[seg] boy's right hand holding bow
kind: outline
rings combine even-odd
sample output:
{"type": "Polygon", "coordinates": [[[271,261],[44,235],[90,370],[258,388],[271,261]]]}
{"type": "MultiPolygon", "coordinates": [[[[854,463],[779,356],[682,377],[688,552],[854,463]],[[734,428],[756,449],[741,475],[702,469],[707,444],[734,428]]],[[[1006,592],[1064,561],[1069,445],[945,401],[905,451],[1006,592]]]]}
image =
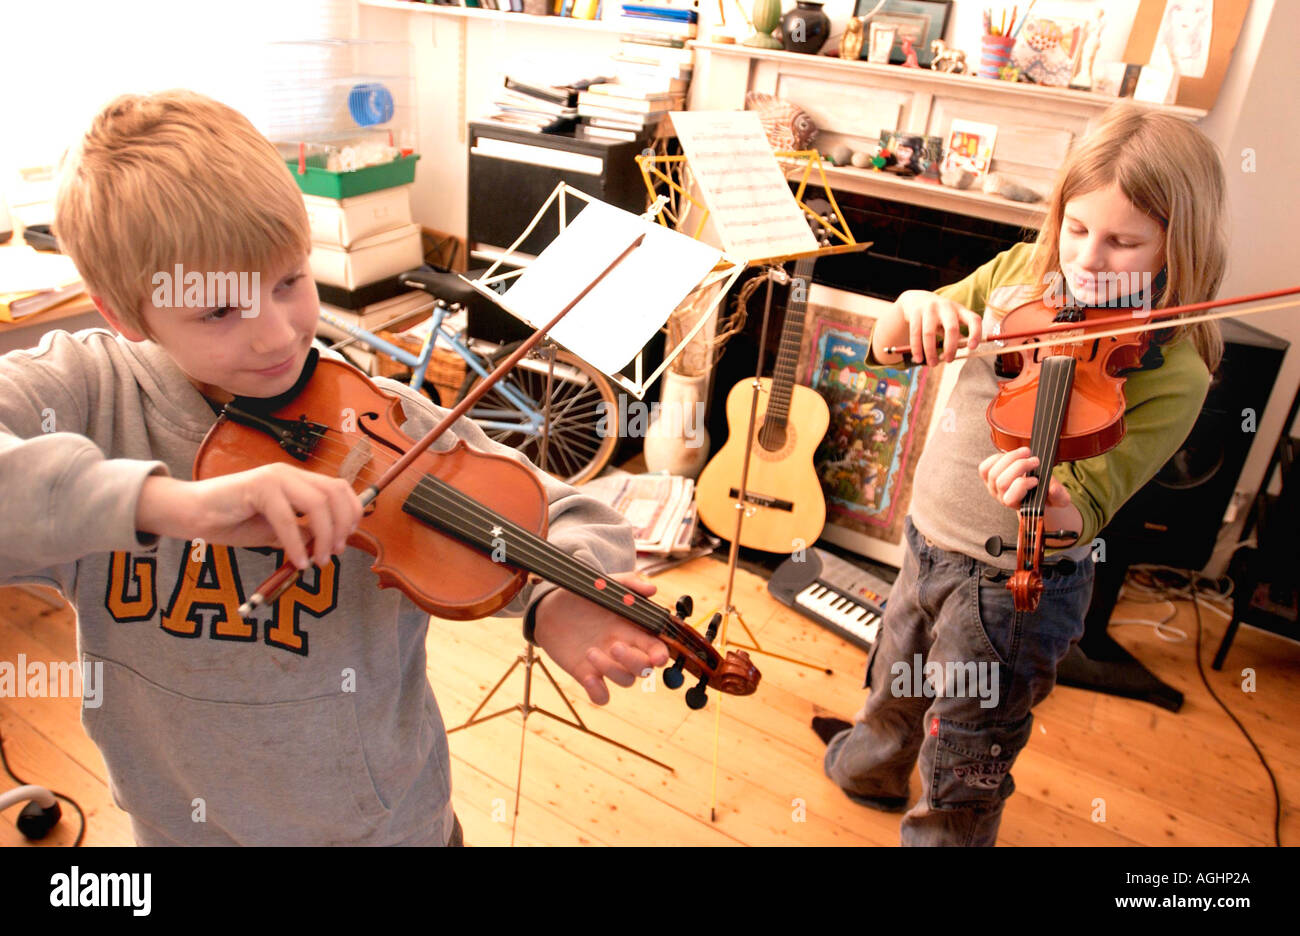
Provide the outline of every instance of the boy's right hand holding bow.
{"type": "Polygon", "coordinates": [[[360,499],[346,479],[329,477],[279,462],[246,471],[200,481],[187,481],[156,475],[146,479],[136,508],[137,531],[182,539],[203,538],[206,542],[238,547],[271,546],[284,549],[289,560],[302,570],[312,563],[323,565],[345,548],[346,538],[357,528],[363,513],[360,499]],[[309,557],[305,546],[304,525],[314,538],[314,554],[309,557]],[[305,515],[305,524],[296,515],[305,515]]]}

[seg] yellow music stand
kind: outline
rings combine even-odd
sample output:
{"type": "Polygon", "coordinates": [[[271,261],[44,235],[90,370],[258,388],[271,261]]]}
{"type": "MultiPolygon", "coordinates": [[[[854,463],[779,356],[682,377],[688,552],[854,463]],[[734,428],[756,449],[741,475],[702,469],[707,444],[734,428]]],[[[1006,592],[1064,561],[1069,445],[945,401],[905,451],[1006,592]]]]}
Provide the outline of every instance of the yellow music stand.
{"type": "MultiPolygon", "coordinates": [[[[825,233],[841,241],[838,245],[800,252],[742,261],[744,267],[768,266],[767,286],[756,373],[754,378],[744,461],[736,503],[736,524],[729,551],[726,588],[723,601],[698,618],[695,627],[721,613],[719,652],[726,654],[728,647],[727,630],[731,617],[735,617],[751,642],[733,646],[813,669],[821,669],[829,676],[833,671],[829,668],[764,649],[732,602],[741,534],[745,516],[755,509],[747,504],[747,480],[756,424],[768,320],[770,315],[773,279],[787,278],[782,266],[786,261],[856,252],[870,248],[871,242],[859,243],[854,240],[826,178],[819,153],[814,150],[774,152],[776,158],[803,159],[802,166],[791,171],[801,174],[794,198],[806,217],[815,220],[825,233]],[[819,175],[823,193],[834,214],[834,220],[819,214],[803,201],[813,171],[819,175]]],[[[689,168],[687,156],[655,156],[645,154],[635,157],[651,199],[664,202],[657,215],[661,224],[667,225],[666,216],[679,229],[692,207],[701,213],[693,231],[682,231],[699,240],[709,216],[709,208],[688,191],[680,176],[689,168]],[[673,195],[665,195],[657,189],[664,184],[673,195]],[[682,199],[690,208],[682,208],[682,199]],[[671,176],[675,168],[678,178],[671,176]]],[[[717,724],[720,719],[721,699],[719,695],[716,710],[713,763],[713,787],[710,811],[711,821],[716,821],[717,724]]]]}

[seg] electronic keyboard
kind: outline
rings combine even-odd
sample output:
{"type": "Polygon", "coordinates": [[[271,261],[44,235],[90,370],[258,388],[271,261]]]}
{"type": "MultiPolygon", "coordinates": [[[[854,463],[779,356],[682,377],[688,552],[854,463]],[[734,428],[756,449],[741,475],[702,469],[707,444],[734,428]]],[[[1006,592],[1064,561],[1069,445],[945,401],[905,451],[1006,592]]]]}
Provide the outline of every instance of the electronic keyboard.
{"type": "Polygon", "coordinates": [[[773,573],[767,588],[777,600],[810,618],[860,648],[870,651],[877,635],[883,615],[883,605],[887,601],[888,585],[868,572],[829,553],[813,548],[804,553],[804,561],[787,560],[773,573]]]}

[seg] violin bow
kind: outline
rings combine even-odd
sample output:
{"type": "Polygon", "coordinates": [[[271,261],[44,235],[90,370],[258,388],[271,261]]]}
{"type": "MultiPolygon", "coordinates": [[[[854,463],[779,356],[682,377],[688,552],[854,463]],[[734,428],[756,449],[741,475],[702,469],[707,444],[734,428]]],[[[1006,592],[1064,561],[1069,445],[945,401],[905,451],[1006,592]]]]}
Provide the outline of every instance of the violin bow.
{"type": "MultiPolygon", "coordinates": [[[[1100,332],[1090,331],[1083,335],[1071,337],[1068,332],[1079,328],[1079,324],[1063,325],[1061,336],[1007,347],[990,347],[973,351],[967,350],[965,341],[961,344],[954,360],[1032,350],[1077,341],[1091,340],[1158,329],[1166,324],[1166,320],[1175,316],[1223,306],[1259,301],[1300,293],[1300,286],[1283,289],[1168,308],[1138,315],[1128,312],[1105,317],[1086,323],[1093,327],[1111,324],[1141,322],[1100,332]]],[[[1278,310],[1300,304],[1300,298],[1289,301],[1254,307],[1249,309],[1190,316],[1168,324],[1182,325],[1227,318],[1241,317],[1261,312],[1278,310]]],[[[1044,330],[1039,330],[992,335],[988,336],[987,343],[1003,342],[1020,338],[1043,336],[1044,330]]],[[[887,354],[910,353],[911,345],[890,345],[881,351],[887,354]]],[[[1007,311],[994,306],[987,306],[995,311],[1007,311]]]]}
{"type": "MultiPolygon", "coordinates": [[[[643,232],[638,236],[548,322],[527,339],[469,393],[400,458],[389,467],[378,480],[367,487],[359,496],[363,507],[367,506],[423,452],[439,438],[512,368],[601,281],[643,243],[645,236],[643,232]]],[[[288,588],[301,572],[287,558],[280,568],[269,577],[239,609],[240,617],[246,617],[259,606],[274,600],[288,588]]],[[[305,543],[309,556],[313,539],[309,536],[305,543]]]]}

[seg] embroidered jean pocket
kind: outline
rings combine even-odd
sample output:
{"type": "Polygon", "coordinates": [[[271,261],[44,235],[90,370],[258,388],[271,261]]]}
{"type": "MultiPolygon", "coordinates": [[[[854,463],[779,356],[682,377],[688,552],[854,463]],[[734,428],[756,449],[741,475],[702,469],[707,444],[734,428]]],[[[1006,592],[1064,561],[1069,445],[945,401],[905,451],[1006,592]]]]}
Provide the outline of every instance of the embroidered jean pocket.
{"type": "Polygon", "coordinates": [[[1008,723],[987,723],[976,725],[939,718],[939,728],[930,793],[930,807],[938,809],[990,808],[1008,798],[1015,788],[1010,769],[1017,756],[1027,743],[1031,732],[1032,715],[1028,715],[1023,721],[1008,723]]]}

